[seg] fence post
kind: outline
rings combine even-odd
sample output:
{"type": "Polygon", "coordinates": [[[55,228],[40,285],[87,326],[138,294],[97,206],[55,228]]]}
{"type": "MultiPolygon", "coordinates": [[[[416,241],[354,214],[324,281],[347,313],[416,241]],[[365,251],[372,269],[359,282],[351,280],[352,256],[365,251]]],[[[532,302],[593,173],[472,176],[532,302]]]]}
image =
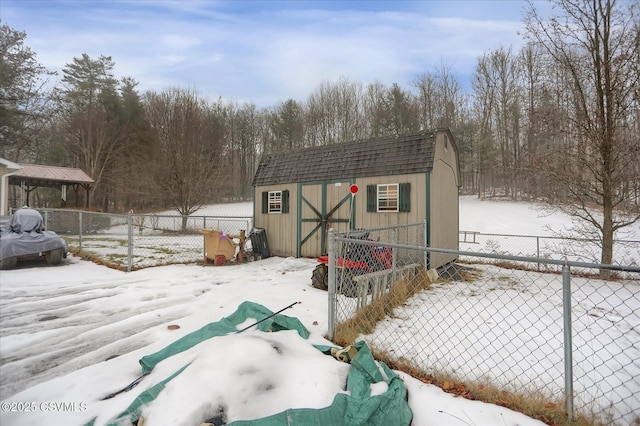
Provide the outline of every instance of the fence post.
{"type": "Polygon", "coordinates": [[[336,289],[336,278],[335,263],[336,257],[335,236],[335,232],[333,228],[330,228],[328,232],[328,339],[332,341],[335,336],[336,304],[336,299],[335,295],[336,289]]]}
{"type": "MultiPolygon", "coordinates": [[[[390,282],[394,282],[396,281],[397,269],[397,250],[393,248],[392,253],[392,281],[390,282]]],[[[398,232],[396,228],[391,229],[391,235],[392,243],[397,244],[398,244],[398,232]]]]}
{"type": "Polygon", "coordinates": [[[203,240],[202,253],[203,265],[207,266],[206,265],[208,264],[207,259],[207,250],[206,252],[207,246],[206,242],[207,240],[206,235],[203,231],[203,240]]]}
{"type": "Polygon", "coordinates": [[[424,255],[424,265],[425,271],[429,269],[428,261],[428,257],[429,255],[427,250],[426,249],[428,246],[428,242],[427,235],[428,237],[427,226],[427,221],[423,220],[424,227],[423,231],[424,235],[424,248],[425,246],[424,255]]]}
{"type": "MultiPolygon", "coordinates": [[[[539,260],[540,258],[540,237],[538,236],[536,236],[536,243],[537,247],[536,256],[539,260]]],[[[540,271],[540,262],[538,262],[537,265],[537,270],[540,271]]]]}
{"type": "Polygon", "coordinates": [[[49,230],[48,223],[48,209],[45,209],[44,212],[44,228],[46,230],[44,231],[49,230]]]}
{"type": "Polygon", "coordinates": [[[83,212],[81,211],[79,211],[79,251],[81,254],[82,250],[82,240],[83,222],[83,212]]]}
{"type": "Polygon", "coordinates": [[[127,216],[128,234],[128,256],[127,254],[128,259],[127,272],[131,272],[132,268],[133,241],[133,215],[130,211],[127,216]]]}
{"type": "Polygon", "coordinates": [[[564,340],[564,362],[565,384],[565,391],[566,409],[569,421],[573,421],[573,380],[572,357],[572,328],[571,305],[571,286],[570,267],[566,262],[562,269],[563,295],[564,340]]]}

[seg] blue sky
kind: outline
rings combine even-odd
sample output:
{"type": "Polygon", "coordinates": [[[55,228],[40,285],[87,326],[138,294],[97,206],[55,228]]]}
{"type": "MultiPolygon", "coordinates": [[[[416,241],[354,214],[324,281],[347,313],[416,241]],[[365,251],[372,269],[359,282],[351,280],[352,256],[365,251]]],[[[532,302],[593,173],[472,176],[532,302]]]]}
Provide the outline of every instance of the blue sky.
{"type": "MultiPolygon", "coordinates": [[[[254,103],[259,107],[274,106],[288,99],[303,101],[324,81],[335,81],[342,78],[365,85],[377,81],[387,85],[395,82],[407,90],[419,75],[444,64],[468,87],[476,61],[482,54],[501,46],[518,48],[524,43],[518,34],[523,28],[524,0],[380,1],[158,1],[106,1],[76,0],[72,1],[2,0],[0,6],[2,23],[27,33],[26,44],[36,52],[38,61],[50,69],[59,71],[74,58],[86,53],[93,58],[104,55],[113,57],[117,77],[131,76],[138,81],[140,90],[162,90],[173,87],[193,89],[206,98],[254,103]]],[[[545,2],[536,2],[537,7],[548,7],[545,2]]]]}

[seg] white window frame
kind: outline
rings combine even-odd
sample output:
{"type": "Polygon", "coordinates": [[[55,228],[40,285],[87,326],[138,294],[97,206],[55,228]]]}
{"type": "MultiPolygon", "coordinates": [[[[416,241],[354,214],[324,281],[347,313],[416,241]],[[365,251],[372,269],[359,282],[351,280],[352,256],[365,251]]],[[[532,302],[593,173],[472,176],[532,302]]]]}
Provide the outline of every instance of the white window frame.
{"type": "Polygon", "coordinates": [[[275,214],[282,213],[282,191],[268,191],[268,214],[275,214]]]}
{"type": "Polygon", "coordinates": [[[399,183],[392,183],[388,184],[377,184],[377,195],[376,199],[377,203],[377,212],[399,212],[399,183]]]}

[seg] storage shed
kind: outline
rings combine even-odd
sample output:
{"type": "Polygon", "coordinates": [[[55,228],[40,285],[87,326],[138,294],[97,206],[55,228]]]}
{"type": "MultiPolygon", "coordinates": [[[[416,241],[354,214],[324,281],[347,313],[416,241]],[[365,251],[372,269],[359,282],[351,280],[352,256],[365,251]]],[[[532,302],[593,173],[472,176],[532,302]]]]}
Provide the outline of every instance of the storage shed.
{"type": "MultiPolygon", "coordinates": [[[[459,213],[458,191],[460,178],[457,148],[449,129],[438,129],[431,132],[360,140],[263,156],[253,179],[254,195],[254,227],[265,228],[272,255],[280,256],[315,257],[327,253],[327,229],[334,228],[338,233],[352,229],[366,229],[427,222],[427,245],[439,248],[458,249],[459,213]],[[359,191],[352,197],[353,184],[359,191]]],[[[453,255],[432,254],[429,266],[436,267],[456,259],[453,255]]]]}

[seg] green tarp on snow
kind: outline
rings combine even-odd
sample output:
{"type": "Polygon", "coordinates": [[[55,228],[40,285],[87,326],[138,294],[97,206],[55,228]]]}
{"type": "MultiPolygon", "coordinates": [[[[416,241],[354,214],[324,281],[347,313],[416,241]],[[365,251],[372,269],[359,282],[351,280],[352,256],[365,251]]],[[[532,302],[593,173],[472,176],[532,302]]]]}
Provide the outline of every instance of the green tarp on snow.
{"type": "MultiPolygon", "coordinates": [[[[154,354],[143,357],[139,361],[142,367],[142,373],[147,374],[161,361],[171,356],[189,349],[201,342],[216,336],[222,336],[238,332],[237,327],[248,319],[253,318],[259,320],[273,314],[269,309],[259,304],[247,301],[242,303],[234,313],[217,322],[208,324],[201,328],[183,337],[154,354]]],[[[301,337],[307,339],[309,335],[308,331],[304,326],[297,318],[293,318],[283,315],[276,315],[256,325],[260,331],[267,331],[296,330],[301,337]]]]}
{"type": "MultiPolygon", "coordinates": [[[[373,425],[409,425],[412,418],[412,413],[407,401],[407,391],[401,379],[383,363],[376,363],[364,341],[355,345],[358,352],[352,361],[347,380],[347,389],[350,394],[337,394],[331,406],[320,409],[291,409],[275,415],[260,419],[229,423],[238,426],[244,425],[267,426],[294,425],[373,425]],[[378,395],[371,396],[370,385],[383,381],[387,383],[387,391],[378,395]]],[[[144,357],[139,360],[144,376],[152,371],[157,364],[173,355],[186,351],[200,343],[213,337],[237,333],[239,325],[252,318],[259,320],[274,313],[262,305],[251,302],[243,302],[233,314],[217,322],[209,324],[177,340],[156,353],[144,357]]],[[[108,426],[122,425],[124,420],[133,423],[140,418],[142,407],[155,399],[167,383],[189,366],[188,363],[164,380],[138,395],[128,408],[113,419],[108,426]]],[[[308,339],[309,333],[298,319],[278,314],[256,325],[260,331],[296,330],[302,338],[308,339]]],[[[330,353],[330,346],[315,346],[324,353],[330,353]]],[[[84,426],[93,426],[94,419],[84,426]]]]}
{"type": "Polygon", "coordinates": [[[351,362],[347,380],[347,389],[351,394],[337,394],[329,407],[318,409],[291,409],[262,419],[232,422],[228,424],[235,426],[283,426],[287,425],[316,426],[336,425],[355,426],[363,425],[382,426],[392,425],[396,426],[409,425],[412,419],[412,412],[407,401],[407,392],[403,382],[396,374],[383,363],[378,363],[384,372],[384,376],[378,367],[369,349],[364,342],[358,342],[355,346],[359,352],[351,362]],[[386,381],[389,389],[382,394],[371,396],[370,391],[370,384],[386,381]]]}

